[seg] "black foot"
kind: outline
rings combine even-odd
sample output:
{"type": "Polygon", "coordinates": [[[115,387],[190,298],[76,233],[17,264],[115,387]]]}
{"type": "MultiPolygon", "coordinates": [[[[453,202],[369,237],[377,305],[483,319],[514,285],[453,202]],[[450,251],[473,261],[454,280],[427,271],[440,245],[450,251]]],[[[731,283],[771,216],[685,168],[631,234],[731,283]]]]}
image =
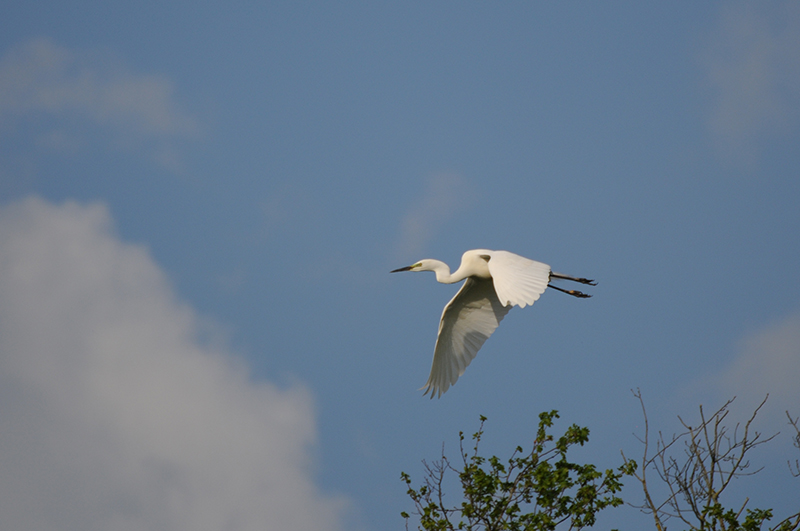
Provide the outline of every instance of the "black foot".
{"type": "Polygon", "coordinates": [[[592,279],[588,279],[580,277],[574,277],[553,272],[551,272],[550,277],[559,279],[568,280],[588,285],[595,286],[596,282],[592,279]]]}
{"type": "Polygon", "coordinates": [[[566,290],[556,286],[549,284],[548,283],[548,287],[552,288],[559,291],[567,294],[573,296],[580,298],[589,298],[592,296],[576,290],[566,290]]]}

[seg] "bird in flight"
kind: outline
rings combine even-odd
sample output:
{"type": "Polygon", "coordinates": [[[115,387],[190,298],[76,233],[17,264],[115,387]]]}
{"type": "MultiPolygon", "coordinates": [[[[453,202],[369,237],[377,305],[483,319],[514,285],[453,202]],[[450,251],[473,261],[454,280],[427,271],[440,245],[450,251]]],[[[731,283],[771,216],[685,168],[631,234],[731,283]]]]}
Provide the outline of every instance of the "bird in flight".
{"type": "Polygon", "coordinates": [[[474,358],[479,350],[513,306],[523,307],[533,304],[548,287],[579,298],[587,298],[591,296],[580,291],[563,289],[549,283],[554,279],[566,280],[588,285],[597,285],[594,281],[553,272],[549,265],[529,259],[507,251],[478,249],[468,251],[463,254],[460,266],[452,275],[448,265],[438,260],[427,259],[390,272],[415,271],[434,271],[437,282],[451,284],[466,279],[460,290],[445,307],[441,317],[430,375],[424,387],[425,395],[441,397],[459,378],[474,358]]]}

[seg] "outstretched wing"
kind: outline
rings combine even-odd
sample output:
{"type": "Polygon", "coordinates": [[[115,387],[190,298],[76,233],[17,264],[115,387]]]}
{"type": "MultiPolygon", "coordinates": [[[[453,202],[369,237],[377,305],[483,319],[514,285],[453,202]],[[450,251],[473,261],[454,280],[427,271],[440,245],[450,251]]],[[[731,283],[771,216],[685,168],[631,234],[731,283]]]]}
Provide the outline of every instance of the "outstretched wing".
{"type": "Polygon", "coordinates": [[[489,253],[488,268],[492,277],[497,296],[504,306],[512,306],[517,305],[521,307],[533,304],[546,289],[550,278],[551,269],[549,265],[539,262],[505,251],[492,251],[489,253]]]}
{"type": "Polygon", "coordinates": [[[424,387],[426,393],[431,392],[431,399],[435,394],[439,397],[448,390],[464,372],[486,340],[488,339],[511,308],[500,303],[491,279],[468,277],[459,291],[444,309],[440,323],[430,376],[424,387]]]}

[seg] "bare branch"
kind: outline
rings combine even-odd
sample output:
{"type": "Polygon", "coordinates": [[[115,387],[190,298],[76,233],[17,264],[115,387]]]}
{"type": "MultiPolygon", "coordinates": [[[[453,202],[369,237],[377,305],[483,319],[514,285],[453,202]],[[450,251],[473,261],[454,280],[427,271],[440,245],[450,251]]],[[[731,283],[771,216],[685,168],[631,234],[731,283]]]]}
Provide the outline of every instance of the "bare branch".
{"type": "MultiPolygon", "coordinates": [[[[798,424],[800,421],[800,417],[794,418],[790,415],[789,411],[786,411],[787,418],[789,419],[789,423],[795,431],[795,435],[793,437],[793,445],[800,451],[800,425],[798,424]]],[[[800,460],[795,459],[794,466],[792,466],[791,461],[787,461],[790,472],[794,477],[800,477],[800,460]]]]}
{"type": "MultiPolygon", "coordinates": [[[[657,507],[653,500],[648,487],[646,473],[652,463],[654,458],[648,458],[649,442],[649,423],[640,388],[635,390],[631,390],[632,394],[639,400],[642,410],[645,428],[644,439],[639,439],[643,444],[643,451],[641,473],[634,472],[634,476],[642,485],[645,497],[645,505],[635,506],[647,514],[652,514],[658,531],[665,531],[665,527],[661,519],[663,504],[657,507]]],[[[622,452],[622,455],[626,466],[629,461],[622,452]]],[[[661,448],[661,444],[657,443],[657,449],[656,456],[661,448]]],[[[656,471],[660,474],[660,470],[656,466],[656,471]]],[[[663,438],[660,437],[659,441],[663,442],[663,438]]]]}
{"type": "MultiPolygon", "coordinates": [[[[642,469],[635,477],[641,483],[645,496],[645,503],[637,507],[646,514],[652,514],[658,530],[663,531],[669,518],[677,518],[692,529],[724,530],[740,528],[739,519],[744,517],[749,526],[755,523],[758,527],[771,516],[771,512],[757,509],[745,512],[749,499],[745,499],[736,511],[722,508],[722,496],[734,478],[756,474],[762,469],[750,470],[749,453],[756,447],[772,440],[777,434],[767,438],[753,429],[753,422],[768,399],[768,395],[755,409],[744,425],[736,424],[732,430],[726,424],[733,398],[708,416],[702,404],[699,408],[699,423],[693,425],[678,416],[684,431],[667,439],[659,432],[654,454],[650,456],[649,424],[641,393],[638,389],[632,392],[641,404],[645,423],[644,439],[636,437],[644,446],[642,469]],[[648,483],[648,472],[654,472],[667,490],[667,495],[658,502],[653,499],[651,487],[648,483]],[[683,451],[676,451],[680,440],[683,451]]],[[[800,429],[795,421],[794,426],[798,434],[796,443],[800,446],[800,429]]],[[[800,475],[800,461],[797,466],[800,475]]]]}

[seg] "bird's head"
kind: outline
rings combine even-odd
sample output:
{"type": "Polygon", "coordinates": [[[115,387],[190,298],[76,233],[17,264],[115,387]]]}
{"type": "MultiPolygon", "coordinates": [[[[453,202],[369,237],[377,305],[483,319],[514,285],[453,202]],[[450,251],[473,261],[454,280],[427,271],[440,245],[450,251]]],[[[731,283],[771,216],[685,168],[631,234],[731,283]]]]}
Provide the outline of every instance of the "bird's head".
{"type": "Polygon", "coordinates": [[[431,271],[435,270],[432,267],[434,260],[425,259],[415,263],[409,266],[404,267],[391,271],[391,273],[407,271],[431,271]]]}

